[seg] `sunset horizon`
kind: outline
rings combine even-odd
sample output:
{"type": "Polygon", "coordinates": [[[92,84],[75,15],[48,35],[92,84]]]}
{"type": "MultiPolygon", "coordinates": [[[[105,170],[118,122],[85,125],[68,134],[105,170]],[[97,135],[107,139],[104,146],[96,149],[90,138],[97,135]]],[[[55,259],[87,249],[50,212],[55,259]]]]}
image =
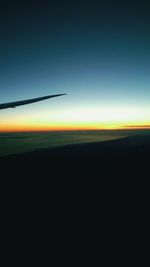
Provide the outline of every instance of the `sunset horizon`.
{"type": "Polygon", "coordinates": [[[55,127],[51,127],[42,128],[37,126],[29,128],[25,127],[15,128],[15,126],[9,129],[10,128],[3,128],[1,127],[0,133],[8,133],[30,132],[51,132],[74,131],[110,131],[108,130],[114,131],[112,130],[116,131],[119,130],[123,131],[130,130],[138,130],[143,129],[141,130],[146,130],[150,129],[150,124],[148,125],[144,125],[140,124],[142,125],[130,125],[114,126],[114,125],[102,127],[81,127],[61,127],[63,128],[55,127]]]}
{"type": "MultiPolygon", "coordinates": [[[[46,157],[49,162],[49,152],[53,160],[53,153],[59,157],[59,153],[46,151],[42,153],[40,149],[49,149],[53,147],[64,147],[64,159],[70,159],[66,146],[88,143],[98,144],[90,149],[84,147],[86,152],[82,154],[80,148],[76,147],[76,152],[70,147],[69,152],[76,158],[78,163],[88,157],[92,156],[99,166],[99,154],[105,166],[109,153],[111,162],[116,156],[115,165],[120,156],[119,151],[124,159],[124,154],[128,156],[135,149],[133,160],[138,151],[145,151],[146,160],[150,141],[149,135],[150,131],[150,18],[149,14],[150,4],[146,1],[140,0],[136,2],[131,0],[121,1],[78,0],[74,1],[60,0],[17,1],[13,0],[10,2],[4,1],[0,2],[0,31],[1,35],[0,50],[0,153],[1,157],[12,154],[36,151],[35,157],[43,159],[46,157]],[[110,141],[103,151],[103,141],[110,141]],[[102,159],[105,153],[107,158],[102,159]]],[[[60,165],[62,159],[60,155],[60,165]]]]}
{"type": "Polygon", "coordinates": [[[49,99],[21,107],[0,110],[0,132],[7,131],[57,130],[96,129],[114,129],[130,127],[150,127],[150,80],[149,76],[150,66],[150,31],[149,4],[144,1],[106,1],[89,0],[85,2],[81,0],[71,1],[32,1],[22,2],[0,3],[1,12],[0,21],[1,34],[0,53],[0,100],[1,106],[5,103],[27,99],[31,99],[49,95],[66,94],[65,96],[49,99]]]}

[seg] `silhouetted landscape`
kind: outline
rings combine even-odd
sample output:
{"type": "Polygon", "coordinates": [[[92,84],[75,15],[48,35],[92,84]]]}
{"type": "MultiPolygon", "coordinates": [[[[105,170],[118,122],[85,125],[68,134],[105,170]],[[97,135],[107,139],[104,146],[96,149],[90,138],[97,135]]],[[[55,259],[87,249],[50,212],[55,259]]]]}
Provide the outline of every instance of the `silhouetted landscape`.
{"type": "MultiPolygon", "coordinates": [[[[20,140],[26,147],[26,141],[28,141],[32,149],[27,148],[27,152],[23,147],[23,152],[13,154],[12,151],[9,155],[1,156],[0,159],[1,164],[7,163],[7,166],[12,165],[14,170],[23,164],[28,170],[29,166],[36,173],[43,170],[44,177],[47,175],[54,176],[57,174],[66,175],[70,175],[70,179],[74,175],[78,176],[82,175],[86,176],[89,175],[92,177],[102,177],[115,175],[117,177],[126,175],[127,177],[131,176],[139,175],[143,176],[148,175],[150,158],[149,152],[150,150],[150,130],[126,130],[124,131],[79,131],[52,133],[22,133],[2,135],[1,139],[7,137],[6,146],[15,140],[17,135],[16,147],[20,140]]],[[[3,144],[3,151],[4,149],[4,142],[3,144]]]]}

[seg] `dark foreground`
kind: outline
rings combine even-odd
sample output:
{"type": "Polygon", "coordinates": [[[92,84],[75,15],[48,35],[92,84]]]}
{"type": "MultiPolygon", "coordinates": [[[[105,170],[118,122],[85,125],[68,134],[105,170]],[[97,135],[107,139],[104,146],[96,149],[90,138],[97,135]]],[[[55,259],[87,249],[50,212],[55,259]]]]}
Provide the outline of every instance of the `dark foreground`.
{"type": "Polygon", "coordinates": [[[77,237],[78,242],[82,239],[88,243],[89,239],[89,231],[94,238],[98,237],[98,241],[101,240],[101,235],[104,234],[104,240],[113,249],[118,235],[119,237],[117,243],[120,247],[121,241],[125,244],[133,244],[132,240],[138,244],[139,240],[139,229],[145,229],[149,209],[148,205],[149,201],[150,134],[126,137],[117,140],[94,143],[71,145],[67,145],[63,147],[46,149],[40,149],[33,152],[0,158],[1,180],[1,190],[4,196],[3,199],[5,215],[2,218],[10,217],[6,220],[11,225],[14,218],[14,213],[17,222],[15,228],[20,224],[22,228],[19,234],[23,232],[27,236],[29,241],[32,235],[28,233],[35,231],[35,235],[34,240],[39,239],[39,229],[47,238],[48,232],[53,233],[57,243],[56,232],[60,238],[63,235],[61,247],[64,247],[64,240],[66,240],[66,232],[74,241],[77,237]],[[31,230],[28,230],[28,226],[32,225],[31,230]],[[144,222],[141,228],[141,218],[144,222]]]}
{"type": "Polygon", "coordinates": [[[116,140],[83,144],[71,145],[67,145],[63,147],[39,149],[31,152],[1,157],[0,162],[1,166],[7,171],[13,170],[13,172],[19,173],[22,175],[32,171],[32,175],[42,175],[43,178],[48,177],[54,177],[58,175],[62,177],[85,177],[89,176],[93,178],[98,177],[102,178],[106,176],[109,177],[136,177],[137,175],[143,177],[149,177],[150,157],[150,134],[145,135],[139,135],[131,136],[116,140]]]}

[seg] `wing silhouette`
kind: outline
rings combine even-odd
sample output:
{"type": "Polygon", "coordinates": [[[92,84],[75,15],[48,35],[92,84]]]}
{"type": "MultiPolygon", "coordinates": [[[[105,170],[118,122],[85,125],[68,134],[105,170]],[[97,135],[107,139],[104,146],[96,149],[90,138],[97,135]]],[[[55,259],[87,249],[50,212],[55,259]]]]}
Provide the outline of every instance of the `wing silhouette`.
{"type": "Polygon", "coordinates": [[[53,95],[49,95],[35,98],[18,101],[5,103],[0,104],[0,109],[13,108],[17,107],[18,106],[29,104],[36,102],[37,102],[51,98],[58,97],[58,96],[67,95],[65,94],[57,94],[53,95]]]}

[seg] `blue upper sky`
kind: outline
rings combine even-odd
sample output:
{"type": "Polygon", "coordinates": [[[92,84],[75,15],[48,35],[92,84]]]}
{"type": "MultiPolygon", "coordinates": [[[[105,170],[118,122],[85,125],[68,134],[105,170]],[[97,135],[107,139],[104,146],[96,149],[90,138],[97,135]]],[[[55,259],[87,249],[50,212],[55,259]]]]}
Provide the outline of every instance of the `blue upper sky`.
{"type": "MultiPolygon", "coordinates": [[[[60,99],[43,102],[26,108],[23,114],[25,119],[25,113],[45,112],[52,113],[65,111],[64,116],[67,112],[79,110],[90,110],[101,107],[106,108],[133,108],[141,110],[146,109],[149,113],[150,99],[150,13],[150,3],[146,1],[68,1],[35,1],[31,0],[24,3],[16,1],[10,3],[6,1],[0,5],[0,102],[8,102],[32,97],[36,97],[48,94],[67,93],[67,96],[60,99]]],[[[12,112],[10,110],[0,115],[0,120],[9,123],[8,117],[12,112]]],[[[14,114],[16,121],[20,113],[23,109],[18,108],[14,114]]],[[[46,122],[51,121],[51,114],[46,122]]],[[[145,123],[147,118],[142,117],[145,123]]],[[[34,124],[34,114],[32,120],[34,124]]],[[[77,122],[77,118],[73,117],[77,122]]]]}

